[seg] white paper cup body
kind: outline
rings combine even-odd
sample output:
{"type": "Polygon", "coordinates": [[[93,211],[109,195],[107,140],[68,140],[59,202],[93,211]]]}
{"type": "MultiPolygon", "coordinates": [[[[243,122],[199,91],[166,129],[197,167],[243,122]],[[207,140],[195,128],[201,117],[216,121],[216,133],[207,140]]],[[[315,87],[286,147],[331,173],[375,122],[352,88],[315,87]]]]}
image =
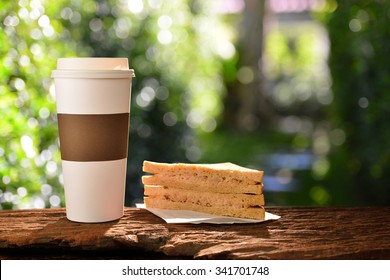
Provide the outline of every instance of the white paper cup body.
{"type": "Polygon", "coordinates": [[[127,58],[67,58],[58,60],[57,69],[53,71],[55,86],[63,175],[67,219],[72,221],[90,223],[105,222],[118,219],[123,216],[126,175],[128,133],[129,125],[131,90],[133,71],[128,69],[127,58]],[[117,148],[118,144],[121,148],[117,148]]]}

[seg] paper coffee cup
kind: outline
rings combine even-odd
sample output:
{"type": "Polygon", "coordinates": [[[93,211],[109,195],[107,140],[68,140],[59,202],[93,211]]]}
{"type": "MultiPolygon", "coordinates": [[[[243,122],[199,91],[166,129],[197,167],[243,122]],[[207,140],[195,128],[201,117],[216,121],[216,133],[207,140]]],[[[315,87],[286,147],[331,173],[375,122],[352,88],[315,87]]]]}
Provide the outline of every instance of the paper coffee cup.
{"type": "Polygon", "coordinates": [[[130,108],[131,84],[134,71],[128,67],[128,58],[60,58],[57,62],[57,69],[52,72],[55,84],[60,145],[64,182],[65,199],[67,218],[72,221],[81,222],[104,222],[118,219],[123,216],[129,126],[130,122],[130,108]]]}

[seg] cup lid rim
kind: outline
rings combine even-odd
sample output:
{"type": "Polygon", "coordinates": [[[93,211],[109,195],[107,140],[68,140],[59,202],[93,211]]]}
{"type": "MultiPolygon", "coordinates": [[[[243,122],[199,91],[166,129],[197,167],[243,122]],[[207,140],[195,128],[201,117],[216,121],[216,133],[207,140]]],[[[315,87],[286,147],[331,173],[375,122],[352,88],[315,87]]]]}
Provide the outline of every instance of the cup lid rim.
{"type": "Polygon", "coordinates": [[[54,78],[130,78],[135,77],[134,71],[133,69],[119,70],[81,70],[61,69],[56,69],[58,70],[53,70],[52,73],[51,77],[54,78]]]}
{"type": "Polygon", "coordinates": [[[115,58],[107,57],[71,57],[69,58],[58,58],[57,63],[57,70],[116,70],[129,70],[128,59],[121,57],[113,57],[115,58]]]}

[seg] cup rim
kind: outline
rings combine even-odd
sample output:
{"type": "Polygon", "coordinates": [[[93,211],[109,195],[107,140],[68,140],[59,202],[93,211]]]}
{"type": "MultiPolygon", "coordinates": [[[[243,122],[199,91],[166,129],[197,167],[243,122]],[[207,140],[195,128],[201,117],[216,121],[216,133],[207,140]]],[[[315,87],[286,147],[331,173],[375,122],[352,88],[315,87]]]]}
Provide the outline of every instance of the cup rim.
{"type": "Polygon", "coordinates": [[[134,70],[132,69],[128,69],[126,70],[53,70],[52,73],[51,77],[54,78],[78,78],[82,79],[89,78],[106,78],[110,79],[121,78],[130,78],[135,77],[134,70]]]}
{"type": "Polygon", "coordinates": [[[67,58],[57,58],[57,70],[128,70],[129,68],[128,59],[123,57],[71,57],[67,58]]]}

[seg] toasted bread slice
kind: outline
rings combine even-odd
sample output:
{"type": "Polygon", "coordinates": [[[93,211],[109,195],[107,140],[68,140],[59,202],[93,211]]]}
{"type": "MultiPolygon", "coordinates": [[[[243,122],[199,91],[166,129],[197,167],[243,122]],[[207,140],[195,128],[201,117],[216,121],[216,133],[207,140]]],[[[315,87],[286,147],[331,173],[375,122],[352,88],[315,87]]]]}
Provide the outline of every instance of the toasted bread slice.
{"type": "Polygon", "coordinates": [[[228,216],[242,218],[261,220],[265,220],[265,209],[262,207],[257,207],[241,208],[231,207],[211,206],[207,206],[194,203],[182,202],[177,202],[169,200],[163,197],[145,197],[144,202],[147,208],[158,208],[174,210],[189,210],[208,213],[210,214],[228,216]]]}
{"type": "Polygon", "coordinates": [[[264,196],[261,194],[256,195],[248,194],[223,194],[208,192],[202,192],[172,188],[161,186],[155,186],[145,185],[144,190],[144,195],[152,198],[157,197],[162,197],[168,200],[175,202],[180,202],[193,204],[197,204],[210,207],[211,206],[225,207],[244,208],[260,206],[264,206],[264,196]]]}
{"type": "Polygon", "coordinates": [[[191,190],[201,192],[227,193],[246,194],[263,194],[263,184],[253,185],[244,185],[237,183],[234,184],[233,182],[229,183],[219,182],[209,182],[206,180],[193,180],[195,179],[190,177],[174,176],[167,176],[164,174],[158,174],[154,175],[148,175],[142,176],[142,181],[144,185],[161,185],[166,187],[187,190],[191,190]]]}
{"type": "Polygon", "coordinates": [[[264,173],[265,172],[252,169],[246,168],[230,163],[202,164],[195,164],[173,163],[173,164],[144,161],[143,167],[143,171],[155,175],[148,178],[143,178],[145,184],[155,184],[169,186],[184,184],[187,186],[212,186],[216,189],[220,186],[234,187],[250,185],[253,186],[259,186],[254,193],[259,193],[258,190],[262,188],[262,184],[264,173]]]}

